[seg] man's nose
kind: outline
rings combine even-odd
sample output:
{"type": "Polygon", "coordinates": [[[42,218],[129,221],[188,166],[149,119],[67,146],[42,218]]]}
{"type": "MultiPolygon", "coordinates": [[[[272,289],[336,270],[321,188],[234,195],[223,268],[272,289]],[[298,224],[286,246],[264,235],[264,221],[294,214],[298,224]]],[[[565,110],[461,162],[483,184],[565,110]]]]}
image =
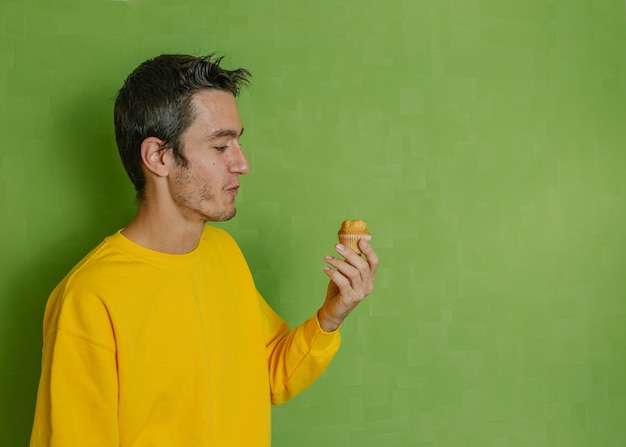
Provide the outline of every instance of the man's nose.
{"type": "Polygon", "coordinates": [[[250,169],[249,163],[244,153],[242,148],[239,146],[235,149],[236,153],[235,153],[232,161],[231,168],[232,172],[235,172],[242,175],[249,173],[250,169]]]}

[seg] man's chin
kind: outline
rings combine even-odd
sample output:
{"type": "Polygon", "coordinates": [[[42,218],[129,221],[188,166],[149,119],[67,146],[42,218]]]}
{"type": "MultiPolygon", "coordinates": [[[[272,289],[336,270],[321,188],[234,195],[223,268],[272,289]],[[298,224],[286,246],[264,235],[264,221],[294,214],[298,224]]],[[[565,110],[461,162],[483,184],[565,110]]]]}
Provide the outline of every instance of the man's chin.
{"type": "Polygon", "coordinates": [[[205,222],[221,222],[228,221],[234,218],[237,212],[237,208],[233,208],[233,209],[220,215],[210,216],[205,216],[205,222]]]}
{"type": "Polygon", "coordinates": [[[237,210],[235,207],[233,210],[224,221],[227,221],[232,219],[236,216],[237,210]]]}

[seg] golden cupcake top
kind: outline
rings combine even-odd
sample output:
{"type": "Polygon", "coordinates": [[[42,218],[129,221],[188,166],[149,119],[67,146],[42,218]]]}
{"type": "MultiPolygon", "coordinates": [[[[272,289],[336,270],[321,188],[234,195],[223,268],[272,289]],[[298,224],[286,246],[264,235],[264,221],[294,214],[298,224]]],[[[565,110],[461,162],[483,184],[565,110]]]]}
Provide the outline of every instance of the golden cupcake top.
{"type": "Polygon", "coordinates": [[[344,220],[338,233],[341,234],[356,234],[371,235],[367,229],[367,225],[364,221],[356,219],[358,220],[344,220]]]}

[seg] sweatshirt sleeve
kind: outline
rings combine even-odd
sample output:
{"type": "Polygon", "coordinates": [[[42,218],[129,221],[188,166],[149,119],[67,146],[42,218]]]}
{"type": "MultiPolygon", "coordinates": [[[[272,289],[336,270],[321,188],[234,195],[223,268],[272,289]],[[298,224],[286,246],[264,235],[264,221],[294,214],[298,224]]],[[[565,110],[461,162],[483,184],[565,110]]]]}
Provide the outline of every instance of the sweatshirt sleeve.
{"type": "Polygon", "coordinates": [[[291,330],[285,321],[273,311],[273,310],[259,294],[259,299],[264,318],[266,341],[266,351],[270,378],[271,400],[273,405],[278,405],[288,401],[312,384],[325,370],[340,347],[340,335],[339,330],[327,333],[322,330],[316,315],[291,330]]]}
{"type": "Polygon", "coordinates": [[[119,434],[117,418],[118,394],[116,355],[114,344],[105,338],[95,339],[86,329],[93,320],[100,320],[101,327],[107,327],[110,323],[102,306],[75,306],[67,305],[60,323],[49,329],[44,342],[42,358],[42,368],[31,438],[29,447],[115,447],[119,446],[119,434]]]}

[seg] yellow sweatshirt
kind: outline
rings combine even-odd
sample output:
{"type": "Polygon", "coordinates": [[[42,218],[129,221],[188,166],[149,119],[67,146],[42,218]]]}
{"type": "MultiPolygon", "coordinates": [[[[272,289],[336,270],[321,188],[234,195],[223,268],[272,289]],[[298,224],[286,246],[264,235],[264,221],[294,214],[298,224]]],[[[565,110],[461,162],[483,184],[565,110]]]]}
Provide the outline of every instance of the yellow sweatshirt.
{"type": "Polygon", "coordinates": [[[339,347],[340,333],[323,333],[315,316],[292,330],[268,305],[257,291],[245,260],[234,240],[223,230],[207,225],[196,251],[183,255],[164,254],[149,250],[130,241],[119,232],[107,238],[78,264],[52,292],[45,310],[42,368],[30,447],[212,447],[265,447],[271,444],[271,404],[283,403],[310,385],[324,370],[339,347]]]}

